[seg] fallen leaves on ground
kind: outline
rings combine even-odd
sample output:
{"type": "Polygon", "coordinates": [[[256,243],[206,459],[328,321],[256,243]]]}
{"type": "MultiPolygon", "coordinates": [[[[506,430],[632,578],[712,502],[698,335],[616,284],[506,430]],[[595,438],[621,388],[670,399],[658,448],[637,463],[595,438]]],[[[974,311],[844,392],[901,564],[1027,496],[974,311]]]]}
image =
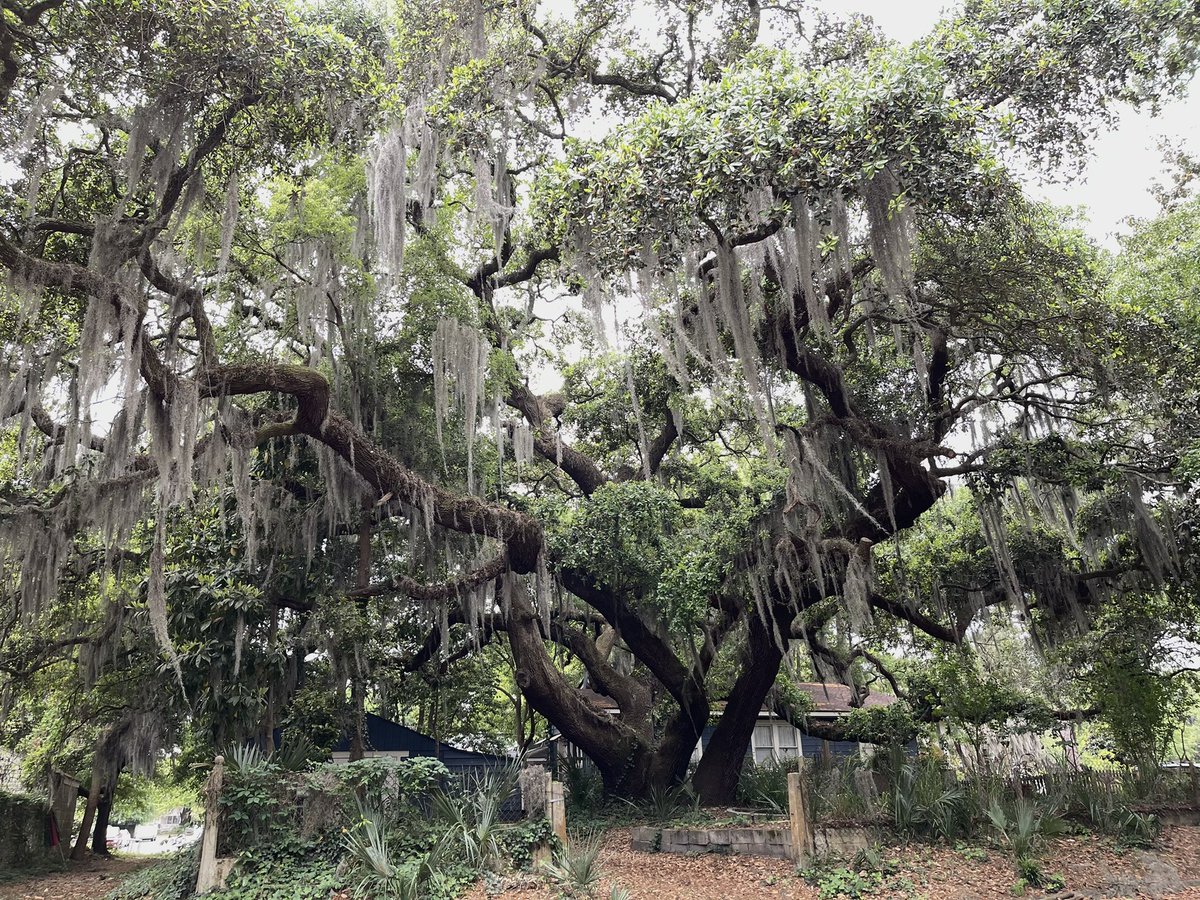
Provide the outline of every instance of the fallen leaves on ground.
{"type": "MultiPolygon", "coordinates": [[[[606,899],[613,883],[628,889],[633,900],[819,900],[819,890],[802,879],[788,861],[758,857],[707,854],[695,856],[634,851],[630,846],[630,829],[615,829],[605,835],[599,859],[603,877],[597,896],[606,899]]],[[[1168,827],[1154,850],[1119,849],[1112,840],[1087,836],[1053,840],[1041,858],[1045,875],[1061,874],[1068,887],[1057,896],[1031,889],[1026,897],[1154,897],[1172,900],[1200,900],[1200,826],[1168,827]]],[[[883,857],[895,864],[869,897],[884,900],[997,900],[1011,896],[1016,877],[1010,856],[1004,851],[914,844],[886,848],[883,857]]],[[[88,859],[66,870],[0,886],[0,900],[100,900],[127,874],[153,861],[144,858],[88,859]]],[[[556,900],[562,895],[556,887],[527,881],[502,895],[513,900],[556,900]]],[[[484,900],[487,895],[480,884],[467,893],[463,900],[484,900]]]]}
{"type": "Polygon", "coordinates": [[[83,861],[69,862],[63,871],[35,876],[29,879],[6,884],[0,883],[0,900],[99,900],[116,887],[124,877],[140,868],[153,863],[154,859],[144,857],[106,858],[88,855],[83,861]]]}
{"type": "MultiPolygon", "coordinates": [[[[819,890],[797,875],[790,861],[769,858],[708,854],[694,856],[632,851],[629,829],[616,829],[605,835],[599,859],[603,877],[597,896],[606,899],[611,885],[618,884],[628,890],[633,900],[819,900],[819,890]]],[[[1167,829],[1155,850],[1118,849],[1112,840],[1087,836],[1053,840],[1042,856],[1044,874],[1062,874],[1067,886],[1059,897],[1155,897],[1173,900],[1200,900],[1200,827],[1182,826],[1167,829]]],[[[1010,855],[1001,850],[909,844],[885,849],[883,856],[896,864],[868,896],[882,900],[995,900],[1012,897],[1017,878],[1010,855]]],[[[502,897],[524,900],[555,900],[562,895],[555,887],[542,885],[505,891],[502,897]]],[[[479,884],[463,900],[483,900],[488,896],[479,884]]],[[[1046,898],[1057,896],[1032,888],[1025,896],[1046,898]]]]}

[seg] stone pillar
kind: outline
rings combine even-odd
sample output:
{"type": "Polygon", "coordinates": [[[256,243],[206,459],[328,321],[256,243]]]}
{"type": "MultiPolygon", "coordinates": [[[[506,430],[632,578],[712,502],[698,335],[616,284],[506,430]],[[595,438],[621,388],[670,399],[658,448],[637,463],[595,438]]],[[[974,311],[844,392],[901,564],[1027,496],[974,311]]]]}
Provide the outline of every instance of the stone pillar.
{"type": "Polygon", "coordinates": [[[553,831],[563,845],[566,846],[568,842],[565,803],[565,797],[562,783],[557,781],[551,781],[548,792],[547,807],[548,815],[553,831]]]}
{"type": "Polygon", "coordinates": [[[550,781],[546,768],[540,765],[531,765],[522,770],[519,777],[523,807],[526,819],[538,819],[547,815],[547,787],[550,781]]]}
{"type": "Polygon", "coordinates": [[[205,790],[205,818],[201,841],[201,849],[196,889],[196,894],[202,894],[220,887],[229,869],[217,859],[217,852],[220,806],[219,802],[223,784],[223,756],[217,755],[214,761],[214,766],[208,778],[205,790]]]}
{"type": "Polygon", "coordinates": [[[788,793],[792,860],[800,866],[815,854],[815,839],[810,807],[807,795],[807,787],[803,774],[804,762],[803,757],[800,761],[801,771],[788,773],[788,793]]]}
{"type": "Polygon", "coordinates": [[[80,784],[79,780],[62,772],[54,771],[51,775],[50,803],[59,831],[60,845],[69,849],[71,844],[72,831],[80,784]]]}

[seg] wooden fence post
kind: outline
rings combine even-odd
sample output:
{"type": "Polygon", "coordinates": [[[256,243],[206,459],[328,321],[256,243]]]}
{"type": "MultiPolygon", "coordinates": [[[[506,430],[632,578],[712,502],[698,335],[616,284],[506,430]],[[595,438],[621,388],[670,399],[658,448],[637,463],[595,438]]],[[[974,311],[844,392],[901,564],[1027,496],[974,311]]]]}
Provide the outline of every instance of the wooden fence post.
{"type": "Polygon", "coordinates": [[[219,802],[223,784],[223,756],[219,755],[215,757],[213,768],[208,778],[205,790],[205,818],[201,841],[201,850],[196,888],[196,894],[202,894],[215,889],[220,886],[228,872],[227,868],[218,864],[216,853],[218,840],[220,807],[219,802]]]}
{"type": "Polygon", "coordinates": [[[552,781],[549,790],[547,804],[549,818],[553,831],[565,848],[568,841],[564,789],[563,783],[556,781],[552,781]]]}
{"type": "Polygon", "coordinates": [[[791,853],[793,861],[798,865],[805,863],[815,854],[815,840],[807,795],[807,787],[803,772],[804,761],[802,757],[799,762],[801,771],[788,773],[788,795],[791,839],[791,853]]]}

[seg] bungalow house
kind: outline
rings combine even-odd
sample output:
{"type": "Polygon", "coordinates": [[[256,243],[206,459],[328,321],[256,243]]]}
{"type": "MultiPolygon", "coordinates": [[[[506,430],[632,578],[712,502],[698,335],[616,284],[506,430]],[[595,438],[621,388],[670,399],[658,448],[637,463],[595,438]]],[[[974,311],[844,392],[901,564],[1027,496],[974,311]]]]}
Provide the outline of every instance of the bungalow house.
{"type": "MultiPolygon", "coordinates": [[[[830,758],[861,753],[866,745],[851,741],[831,741],[812,736],[800,730],[768,709],[761,709],[747,752],[756,765],[802,756],[809,758],[830,758]]],[[[844,685],[831,683],[801,683],[795,686],[808,696],[811,702],[810,719],[824,723],[834,722],[851,714],[852,689],[844,685]]],[[[583,753],[552,732],[550,756],[579,762],[584,759],[583,753]]],[[[620,716],[620,709],[612,698],[584,687],[582,693],[593,706],[608,715],[620,716]]],[[[716,725],[710,723],[704,728],[692,757],[693,764],[698,762],[713,734],[716,725]]],[[[889,705],[897,701],[894,696],[869,691],[863,705],[868,707],[889,705]]],[[[723,711],[724,703],[713,704],[713,713],[723,711]]]]}
{"type": "MultiPolygon", "coordinates": [[[[863,745],[858,742],[824,740],[807,734],[764,708],[760,713],[753,733],[749,750],[756,764],[803,756],[809,758],[825,758],[854,755],[863,751],[863,745]]],[[[810,699],[809,719],[822,724],[832,723],[851,714],[853,694],[852,689],[845,685],[836,683],[800,683],[795,686],[810,699]]],[[[895,696],[869,691],[862,706],[868,707],[887,706],[897,701],[895,696]]],[[[705,742],[712,734],[713,726],[709,726],[703,733],[694,759],[698,760],[705,742]]]]}
{"type": "MultiPolygon", "coordinates": [[[[452,778],[466,776],[511,764],[513,760],[508,757],[464,749],[437,740],[393,721],[368,713],[364,722],[364,758],[380,758],[403,759],[418,757],[430,757],[438,759],[446,766],[452,778]]],[[[502,804],[500,815],[503,821],[514,821],[521,818],[523,811],[523,800],[519,786],[502,804]]],[[[350,740],[347,735],[333,747],[331,761],[335,764],[346,764],[350,762],[350,740]]]]}
{"type": "MultiPolygon", "coordinates": [[[[512,761],[506,757],[463,749],[435,739],[400,724],[368,712],[365,717],[364,740],[364,758],[382,757],[400,759],[412,757],[432,757],[438,759],[454,774],[506,765],[512,761]]],[[[350,737],[344,737],[332,750],[332,763],[350,762],[350,737]]]]}

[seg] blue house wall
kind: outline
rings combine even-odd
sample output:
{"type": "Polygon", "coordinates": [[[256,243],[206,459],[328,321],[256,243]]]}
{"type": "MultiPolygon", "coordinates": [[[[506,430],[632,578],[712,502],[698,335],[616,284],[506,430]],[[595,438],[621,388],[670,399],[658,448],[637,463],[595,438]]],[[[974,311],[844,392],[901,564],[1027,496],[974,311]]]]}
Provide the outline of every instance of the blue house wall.
{"type": "MultiPolygon", "coordinates": [[[[440,760],[452,773],[476,769],[505,765],[511,761],[506,757],[458,748],[376,715],[366,714],[365,719],[365,730],[364,739],[365,749],[377,751],[406,751],[410,757],[432,757],[440,760]]],[[[350,748],[350,738],[346,737],[333,747],[333,752],[348,752],[350,748]]]]}
{"type": "MultiPolygon", "coordinates": [[[[819,758],[828,755],[836,757],[844,757],[858,754],[862,748],[860,743],[849,741],[828,741],[800,732],[801,750],[803,756],[807,758],[819,758]]],[[[702,748],[707,749],[710,740],[715,730],[715,725],[709,724],[704,729],[700,738],[702,748]]],[[[751,748],[748,744],[746,754],[751,754],[751,748]]]]}

